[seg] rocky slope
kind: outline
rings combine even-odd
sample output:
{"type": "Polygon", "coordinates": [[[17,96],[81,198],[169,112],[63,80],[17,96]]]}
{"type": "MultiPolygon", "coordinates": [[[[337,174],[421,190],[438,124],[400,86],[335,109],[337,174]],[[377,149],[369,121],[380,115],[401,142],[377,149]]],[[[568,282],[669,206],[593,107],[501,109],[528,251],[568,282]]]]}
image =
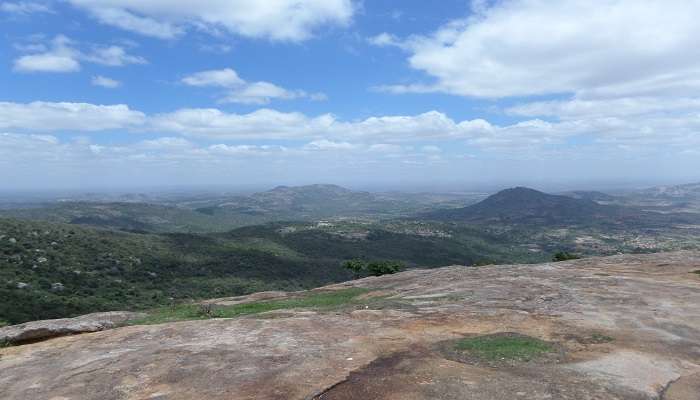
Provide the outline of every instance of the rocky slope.
{"type": "MultiPolygon", "coordinates": [[[[549,264],[493,266],[474,268],[454,266],[431,270],[413,270],[390,276],[364,279],[318,289],[315,293],[360,288],[365,289],[357,299],[335,308],[289,308],[247,316],[131,326],[0,349],[0,399],[32,399],[73,400],[82,399],[458,399],[504,400],[519,399],[636,399],[697,400],[700,389],[700,273],[700,253],[680,252],[674,253],[594,258],[549,264]],[[513,337],[534,339],[544,354],[510,358],[507,351],[488,358],[488,348],[464,350],[458,346],[460,339],[471,338],[495,338],[506,343],[513,337]]],[[[244,298],[215,300],[211,303],[222,306],[272,298],[284,305],[279,299],[297,298],[301,293],[275,293],[244,298]]]]}

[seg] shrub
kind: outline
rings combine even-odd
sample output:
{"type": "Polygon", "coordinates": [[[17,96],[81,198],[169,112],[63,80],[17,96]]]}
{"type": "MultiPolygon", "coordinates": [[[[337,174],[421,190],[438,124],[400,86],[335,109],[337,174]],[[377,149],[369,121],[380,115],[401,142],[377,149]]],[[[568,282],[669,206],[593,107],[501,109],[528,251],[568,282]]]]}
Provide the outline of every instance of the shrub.
{"type": "Polygon", "coordinates": [[[343,264],[345,268],[353,271],[355,278],[362,276],[379,276],[387,274],[393,274],[400,271],[404,268],[404,264],[397,261],[384,260],[367,262],[357,259],[347,261],[343,264]]]}
{"type": "Polygon", "coordinates": [[[400,271],[405,267],[402,263],[395,261],[375,261],[369,263],[366,268],[369,274],[375,276],[379,276],[387,274],[393,274],[400,271]]]}
{"type": "Polygon", "coordinates": [[[580,256],[573,253],[565,252],[566,251],[562,251],[555,253],[552,259],[552,261],[557,262],[571,260],[578,259],[582,258],[580,256]]]}
{"type": "Polygon", "coordinates": [[[344,268],[345,268],[353,272],[356,279],[357,278],[358,278],[366,268],[366,263],[363,261],[359,259],[354,259],[352,260],[347,261],[343,264],[344,268]]]}

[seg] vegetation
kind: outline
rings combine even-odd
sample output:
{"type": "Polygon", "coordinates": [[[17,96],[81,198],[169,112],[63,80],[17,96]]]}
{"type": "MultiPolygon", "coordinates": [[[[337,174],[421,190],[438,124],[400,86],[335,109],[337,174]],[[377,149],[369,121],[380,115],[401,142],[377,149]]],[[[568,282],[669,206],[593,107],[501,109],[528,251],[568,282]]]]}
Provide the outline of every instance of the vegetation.
{"type": "Polygon", "coordinates": [[[608,343],[614,341],[614,338],[610,336],[600,333],[596,332],[591,335],[591,341],[594,343],[599,343],[597,344],[604,343],[608,343]]]}
{"type": "Polygon", "coordinates": [[[364,275],[379,276],[389,274],[393,274],[398,272],[405,268],[405,266],[402,262],[385,260],[367,262],[357,259],[347,261],[343,264],[345,268],[353,272],[356,278],[364,275]]]}
{"type": "MultiPolygon", "coordinates": [[[[469,216],[482,209],[484,218],[471,220],[408,218],[383,220],[369,219],[365,216],[398,216],[417,209],[433,207],[437,199],[415,196],[407,203],[396,196],[352,192],[338,187],[320,185],[307,188],[280,188],[243,198],[207,198],[156,205],[141,203],[60,203],[31,210],[8,210],[28,218],[48,218],[52,221],[0,218],[0,319],[12,324],[38,319],[67,317],[95,311],[151,309],[201,299],[239,295],[265,290],[297,291],[357,277],[397,272],[400,268],[545,262],[555,253],[555,260],[567,260],[580,255],[603,255],[621,252],[645,252],[700,248],[700,230],[687,225],[677,230],[667,222],[677,214],[663,214],[651,230],[646,215],[638,227],[636,216],[613,226],[590,222],[567,224],[569,211],[586,210],[566,199],[523,189],[507,191],[468,210],[469,216]],[[224,231],[228,224],[246,225],[261,219],[278,219],[293,216],[302,222],[276,222],[224,231]],[[309,221],[325,212],[339,218],[309,221]],[[338,217],[349,214],[362,216],[352,219],[338,217]],[[536,207],[555,208],[544,213],[536,207]],[[518,208],[519,200],[526,200],[526,206],[518,208]],[[509,214],[498,214],[499,206],[509,214]],[[356,260],[394,260],[368,262],[356,260]]],[[[445,198],[451,202],[467,202],[454,198],[445,198]]],[[[596,212],[603,211],[597,206],[589,207],[596,212]]]]}
{"type": "Polygon", "coordinates": [[[245,303],[228,306],[217,306],[209,304],[200,305],[194,304],[183,304],[155,309],[148,312],[148,317],[131,322],[132,325],[157,324],[176,321],[218,318],[231,318],[244,315],[254,314],[283,309],[319,309],[324,310],[333,309],[358,302],[357,297],[368,292],[365,288],[350,288],[336,291],[316,292],[310,292],[296,298],[245,303]]]}
{"type": "Polygon", "coordinates": [[[557,262],[579,259],[581,258],[580,256],[572,253],[561,251],[556,253],[555,253],[553,257],[552,256],[552,261],[557,262]]]}
{"type": "Polygon", "coordinates": [[[552,346],[543,341],[530,337],[514,334],[497,334],[463,339],[457,342],[455,348],[460,351],[468,352],[472,356],[490,361],[527,361],[549,352],[553,351],[552,346]]]}

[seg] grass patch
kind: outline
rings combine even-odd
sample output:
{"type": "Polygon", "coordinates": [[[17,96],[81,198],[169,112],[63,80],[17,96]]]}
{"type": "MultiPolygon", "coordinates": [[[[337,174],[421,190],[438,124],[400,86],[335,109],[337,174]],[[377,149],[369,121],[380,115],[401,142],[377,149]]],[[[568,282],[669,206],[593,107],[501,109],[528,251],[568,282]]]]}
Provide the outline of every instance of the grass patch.
{"type": "Polygon", "coordinates": [[[595,343],[599,343],[597,344],[604,343],[608,343],[614,341],[614,338],[610,336],[600,333],[596,333],[591,334],[591,340],[595,343]]]}
{"type": "Polygon", "coordinates": [[[692,273],[700,275],[700,270],[695,270],[697,271],[693,271],[692,273]]]}
{"type": "Polygon", "coordinates": [[[157,324],[187,320],[203,320],[213,318],[230,318],[245,315],[256,314],[270,311],[286,309],[334,309],[349,304],[357,304],[361,302],[357,297],[368,292],[368,289],[360,288],[350,288],[335,291],[319,292],[310,292],[299,298],[254,302],[225,306],[208,306],[196,304],[185,304],[151,310],[148,317],[130,322],[130,325],[140,325],[157,324]]]}
{"type": "Polygon", "coordinates": [[[471,355],[480,358],[491,361],[501,361],[506,360],[527,361],[549,352],[553,351],[553,347],[545,342],[534,338],[515,334],[500,334],[462,339],[456,343],[455,348],[461,351],[467,352],[471,355]]]}

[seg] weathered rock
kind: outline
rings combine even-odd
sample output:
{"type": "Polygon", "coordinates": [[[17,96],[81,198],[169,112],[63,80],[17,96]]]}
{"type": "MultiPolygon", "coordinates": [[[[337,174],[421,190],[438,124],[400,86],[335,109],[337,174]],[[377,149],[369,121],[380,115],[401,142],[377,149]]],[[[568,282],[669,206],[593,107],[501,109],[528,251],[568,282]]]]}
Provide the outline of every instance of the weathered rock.
{"type": "MultiPolygon", "coordinates": [[[[0,350],[0,398],[9,400],[30,399],[110,400],[261,399],[365,399],[594,400],[640,400],[645,399],[696,400],[700,370],[700,275],[689,272],[700,269],[700,253],[681,252],[675,253],[594,258],[549,264],[472,267],[455,266],[431,270],[417,270],[329,286],[326,291],[360,286],[369,289],[372,301],[333,310],[289,310],[237,318],[189,321],[149,326],[129,326],[107,331],[67,337],[0,350]],[[473,335],[485,335],[509,331],[547,341],[558,349],[556,356],[528,362],[481,364],[450,356],[452,340],[473,335]]],[[[299,294],[274,293],[257,298],[282,298],[299,294]]],[[[222,300],[238,303],[246,298],[222,300]]]]}
{"type": "Polygon", "coordinates": [[[35,321],[17,325],[8,326],[0,329],[0,342],[15,343],[32,342],[60,336],[71,335],[82,333],[100,331],[113,328],[130,320],[144,317],[146,314],[120,311],[111,312],[95,313],[72,318],[35,321]]]}

